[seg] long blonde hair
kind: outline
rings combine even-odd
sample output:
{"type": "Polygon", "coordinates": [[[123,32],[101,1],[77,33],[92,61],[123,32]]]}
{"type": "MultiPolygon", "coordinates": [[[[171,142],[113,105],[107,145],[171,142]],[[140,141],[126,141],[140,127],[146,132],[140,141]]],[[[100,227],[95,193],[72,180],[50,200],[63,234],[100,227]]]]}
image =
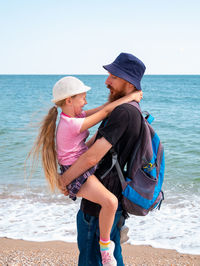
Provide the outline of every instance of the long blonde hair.
{"type": "Polygon", "coordinates": [[[58,114],[57,106],[62,107],[65,103],[65,99],[56,103],[56,104],[57,105],[49,109],[48,114],[47,114],[42,121],[40,126],[38,135],[31,151],[29,152],[28,157],[32,157],[32,172],[35,167],[36,163],[39,159],[39,155],[41,154],[41,156],[42,164],[45,176],[49,184],[52,191],[54,191],[57,186],[58,188],[58,181],[57,164],[58,166],[57,158],[55,138],[56,136],[56,122],[58,114]]]}

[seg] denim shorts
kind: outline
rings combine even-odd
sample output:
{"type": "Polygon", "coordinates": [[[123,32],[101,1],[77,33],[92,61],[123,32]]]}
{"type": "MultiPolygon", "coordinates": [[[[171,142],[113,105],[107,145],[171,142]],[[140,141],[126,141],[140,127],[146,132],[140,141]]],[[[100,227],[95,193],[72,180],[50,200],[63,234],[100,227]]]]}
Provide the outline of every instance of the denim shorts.
{"type": "MultiPolygon", "coordinates": [[[[66,187],[69,193],[69,197],[73,200],[75,201],[76,199],[76,195],[80,189],[81,187],[86,181],[89,176],[93,175],[96,169],[96,167],[93,167],[87,170],[87,171],[77,178],[75,179],[66,187]]],[[[61,174],[63,174],[68,168],[69,170],[70,165],[62,165],[60,166],[61,174]]]]}

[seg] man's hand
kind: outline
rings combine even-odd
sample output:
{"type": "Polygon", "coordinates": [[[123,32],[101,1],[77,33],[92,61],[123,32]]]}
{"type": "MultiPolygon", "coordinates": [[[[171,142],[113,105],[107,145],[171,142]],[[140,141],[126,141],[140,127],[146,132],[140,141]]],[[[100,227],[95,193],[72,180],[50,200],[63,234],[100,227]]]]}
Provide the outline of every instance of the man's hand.
{"type": "Polygon", "coordinates": [[[103,137],[99,138],[101,139],[96,140],[96,142],[84,153],[61,175],[59,175],[58,180],[58,187],[60,190],[64,195],[68,195],[68,193],[66,187],[69,184],[75,179],[81,175],[90,168],[97,164],[110,149],[111,149],[112,145],[103,137]]]}

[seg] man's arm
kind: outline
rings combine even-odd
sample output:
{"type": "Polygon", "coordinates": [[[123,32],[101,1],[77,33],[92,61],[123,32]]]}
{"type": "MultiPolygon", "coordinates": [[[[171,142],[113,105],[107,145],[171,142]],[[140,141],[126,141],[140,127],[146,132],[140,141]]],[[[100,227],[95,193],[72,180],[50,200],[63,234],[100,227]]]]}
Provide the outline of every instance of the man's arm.
{"type": "Polygon", "coordinates": [[[90,168],[96,165],[104,156],[111,148],[113,146],[103,137],[99,139],[87,150],[87,151],[80,156],[77,160],[64,174],[59,177],[59,182],[61,190],[66,190],[66,186],[70,183],[76,178],[78,177],[90,168]]]}

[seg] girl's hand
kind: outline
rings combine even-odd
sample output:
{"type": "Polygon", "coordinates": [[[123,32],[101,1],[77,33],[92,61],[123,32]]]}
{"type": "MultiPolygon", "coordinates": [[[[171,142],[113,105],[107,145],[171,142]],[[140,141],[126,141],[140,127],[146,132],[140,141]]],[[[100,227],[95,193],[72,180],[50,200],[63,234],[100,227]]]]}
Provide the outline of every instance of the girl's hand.
{"type": "Polygon", "coordinates": [[[141,91],[136,91],[132,93],[133,95],[133,100],[137,101],[135,102],[140,102],[143,97],[143,92],[141,91]]]}
{"type": "Polygon", "coordinates": [[[65,194],[63,195],[68,196],[69,194],[66,188],[66,186],[64,182],[63,181],[62,175],[59,175],[58,182],[58,188],[62,194],[65,194]]]}

